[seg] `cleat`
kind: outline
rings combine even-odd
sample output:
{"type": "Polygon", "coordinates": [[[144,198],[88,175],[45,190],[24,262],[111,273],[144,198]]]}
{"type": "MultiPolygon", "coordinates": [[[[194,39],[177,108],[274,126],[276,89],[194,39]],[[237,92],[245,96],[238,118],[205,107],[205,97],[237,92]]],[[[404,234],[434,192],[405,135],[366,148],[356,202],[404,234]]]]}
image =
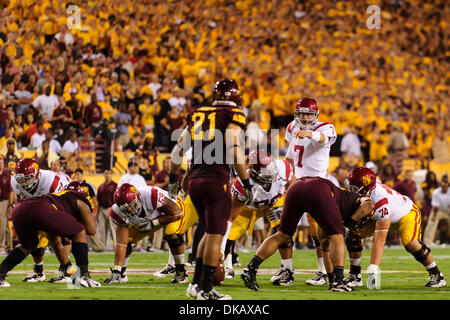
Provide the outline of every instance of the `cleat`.
{"type": "Polygon", "coordinates": [[[164,278],[168,275],[174,273],[175,273],[176,270],[174,266],[167,264],[163,269],[154,273],[154,276],[158,278],[164,278]]]}
{"type": "Polygon", "coordinates": [[[66,271],[59,270],[57,274],[58,275],[54,277],[49,280],[50,283],[66,283],[71,282],[71,278],[69,273],[65,272],[66,271]]]}
{"type": "Polygon", "coordinates": [[[425,284],[426,287],[431,287],[435,288],[446,287],[446,282],[444,277],[442,273],[441,273],[434,275],[430,275],[430,281],[425,284]]]}
{"type": "Polygon", "coordinates": [[[94,280],[88,276],[83,276],[79,278],[79,282],[80,286],[85,287],[100,287],[101,285],[100,283],[94,280]]]}
{"type": "Polygon", "coordinates": [[[29,274],[29,275],[24,278],[23,277],[23,282],[41,282],[45,281],[46,277],[44,273],[39,274],[34,271],[33,272],[29,274]]]}
{"type": "Polygon", "coordinates": [[[198,285],[196,284],[189,283],[187,290],[186,295],[192,298],[196,299],[198,294],[198,285]]]}
{"type": "Polygon", "coordinates": [[[245,268],[243,271],[242,275],[241,273],[241,279],[243,280],[246,287],[252,290],[257,291],[259,290],[259,286],[256,280],[256,271],[245,268]]]}
{"type": "Polygon", "coordinates": [[[233,279],[235,277],[235,273],[233,269],[229,268],[225,268],[225,278],[228,279],[233,279]]]}
{"type": "Polygon", "coordinates": [[[321,285],[325,285],[327,282],[327,276],[326,274],[319,271],[318,271],[313,278],[310,279],[306,281],[306,284],[311,285],[317,286],[321,285]]]}
{"type": "Polygon", "coordinates": [[[128,282],[128,278],[126,274],[124,273],[125,274],[121,274],[121,283],[126,283],[128,282]]]}
{"type": "Polygon", "coordinates": [[[362,287],[363,285],[362,277],[361,274],[350,274],[342,280],[347,285],[351,287],[362,287]]]}
{"type": "Polygon", "coordinates": [[[215,289],[212,289],[212,290],[207,293],[206,293],[203,291],[202,290],[198,292],[197,296],[197,300],[232,300],[232,298],[230,295],[226,295],[218,293],[215,289]]]}
{"type": "Polygon", "coordinates": [[[292,286],[294,282],[294,275],[293,270],[288,269],[281,266],[280,267],[273,277],[271,279],[272,284],[280,286],[292,286]]]}
{"type": "Polygon", "coordinates": [[[188,276],[185,270],[181,271],[176,271],[175,275],[171,282],[174,283],[188,283],[188,276]]]}
{"type": "Polygon", "coordinates": [[[10,287],[11,285],[4,279],[0,279],[0,287],[10,287]]]}
{"type": "Polygon", "coordinates": [[[332,291],[337,292],[351,292],[355,291],[355,289],[346,284],[342,281],[340,282],[334,282],[330,285],[329,289],[332,291]]]}

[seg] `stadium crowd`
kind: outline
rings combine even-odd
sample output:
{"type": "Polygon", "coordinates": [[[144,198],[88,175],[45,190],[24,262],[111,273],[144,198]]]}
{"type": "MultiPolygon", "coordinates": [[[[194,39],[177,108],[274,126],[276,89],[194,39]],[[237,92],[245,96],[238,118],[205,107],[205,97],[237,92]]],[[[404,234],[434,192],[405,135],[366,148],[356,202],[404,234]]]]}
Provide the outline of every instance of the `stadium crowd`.
{"type": "MultiPolygon", "coordinates": [[[[173,148],[172,132],[185,126],[185,116],[197,106],[210,103],[212,83],[226,76],[235,79],[241,89],[242,105],[250,121],[249,125],[266,133],[271,129],[280,129],[277,141],[264,140],[264,134],[255,138],[258,143],[277,144],[281,155],[286,151],[284,133],[293,116],[294,105],[300,96],[312,96],[319,102],[320,120],[335,124],[338,138],[330,153],[342,159],[332,175],[341,183],[349,171],[359,165],[372,162],[384,184],[403,189],[415,198],[415,185],[411,186],[410,172],[403,172],[402,160],[409,157],[421,159],[423,169],[427,169],[431,159],[449,159],[450,130],[449,95],[449,52],[444,43],[448,36],[449,3],[445,1],[382,1],[381,29],[367,29],[366,22],[368,16],[364,2],[328,1],[194,1],[132,1],[104,0],[89,2],[10,0],[0,4],[0,150],[6,173],[12,171],[23,150],[35,150],[35,158],[42,169],[64,170],[71,159],[79,157],[80,151],[95,151],[94,139],[102,139],[116,151],[132,151],[147,183],[167,188],[168,168],[158,168],[156,158],[159,152],[168,152],[173,148]],[[79,10],[79,24],[72,24],[79,10]]],[[[421,207],[424,226],[431,211],[431,195],[445,180],[430,171],[420,187],[424,193],[421,207]]],[[[442,242],[448,241],[448,224],[442,223],[437,230],[444,230],[442,242]]],[[[111,169],[109,161],[104,161],[99,172],[111,169]]],[[[0,251],[9,249],[0,242],[0,251]]]]}

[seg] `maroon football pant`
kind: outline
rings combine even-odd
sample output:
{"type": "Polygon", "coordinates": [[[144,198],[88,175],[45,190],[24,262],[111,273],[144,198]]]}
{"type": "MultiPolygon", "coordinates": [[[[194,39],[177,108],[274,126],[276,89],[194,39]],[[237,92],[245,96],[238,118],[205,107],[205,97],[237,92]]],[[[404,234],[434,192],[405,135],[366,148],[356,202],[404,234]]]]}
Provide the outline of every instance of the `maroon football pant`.
{"type": "Polygon", "coordinates": [[[19,241],[26,250],[31,250],[36,248],[39,241],[38,232],[41,231],[58,236],[63,236],[71,238],[86,228],[78,220],[65,210],[58,208],[45,198],[35,198],[18,202],[12,215],[13,224],[19,241]]]}
{"type": "Polygon", "coordinates": [[[231,196],[228,183],[213,178],[205,177],[189,177],[189,194],[194,205],[198,213],[199,219],[205,227],[206,233],[211,234],[219,234],[224,235],[227,228],[227,222],[230,216],[231,210],[231,196]]]}
{"type": "Polygon", "coordinates": [[[342,222],[341,214],[334,195],[329,185],[319,180],[311,179],[313,180],[298,180],[289,187],[287,192],[281,218],[279,230],[283,233],[292,237],[297,229],[298,223],[304,212],[308,212],[323,230],[328,234],[344,234],[344,228],[342,222]]]}

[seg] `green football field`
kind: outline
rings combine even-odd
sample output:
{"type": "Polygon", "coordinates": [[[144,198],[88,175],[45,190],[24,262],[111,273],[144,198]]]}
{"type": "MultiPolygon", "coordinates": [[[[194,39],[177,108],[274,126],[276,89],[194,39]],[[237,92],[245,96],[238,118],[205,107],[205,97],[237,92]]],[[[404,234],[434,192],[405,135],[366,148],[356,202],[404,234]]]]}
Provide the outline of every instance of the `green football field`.
{"type": "MultiPolygon", "coordinates": [[[[450,300],[450,287],[442,288],[427,288],[423,285],[428,281],[428,274],[418,262],[402,248],[386,248],[381,267],[381,290],[369,290],[364,286],[351,293],[328,292],[327,286],[314,287],[306,285],[305,281],[313,275],[317,266],[317,262],[314,250],[294,250],[295,284],[289,287],[278,287],[271,284],[269,280],[281,262],[278,252],[261,265],[258,277],[261,291],[255,292],[246,288],[239,276],[242,269],[255,253],[240,253],[239,258],[242,266],[235,268],[237,276],[233,279],[226,279],[218,291],[232,296],[234,300],[450,300]]],[[[113,252],[109,253],[90,253],[89,260],[92,277],[103,284],[100,288],[70,288],[65,284],[52,284],[47,282],[35,283],[25,283],[21,280],[32,268],[32,260],[30,256],[7,275],[7,280],[12,286],[8,288],[0,288],[0,300],[187,300],[191,300],[185,295],[187,284],[171,284],[172,275],[162,279],[154,277],[153,272],[162,268],[167,262],[168,253],[133,253],[128,266],[129,283],[109,285],[102,283],[109,273],[109,269],[113,264],[113,252]]],[[[450,275],[450,248],[436,248],[431,251],[439,267],[449,283],[450,275]]],[[[58,265],[55,255],[46,255],[44,265],[48,281],[56,272],[58,265]]],[[[370,251],[366,250],[362,260],[363,276],[364,284],[366,279],[364,272],[369,263],[370,251]]],[[[191,279],[194,267],[187,267],[191,279]]],[[[344,273],[348,273],[349,265],[347,260],[344,273]]]]}

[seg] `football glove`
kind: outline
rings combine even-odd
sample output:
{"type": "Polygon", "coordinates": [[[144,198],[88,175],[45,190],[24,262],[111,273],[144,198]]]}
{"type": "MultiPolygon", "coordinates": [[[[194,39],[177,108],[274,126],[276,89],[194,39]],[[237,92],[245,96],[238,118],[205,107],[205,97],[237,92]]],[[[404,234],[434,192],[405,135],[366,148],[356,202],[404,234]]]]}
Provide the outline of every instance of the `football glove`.
{"type": "Polygon", "coordinates": [[[111,275],[106,279],[103,281],[107,284],[118,283],[122,283],[121,271],[110,268],[111,272],[111,275]]]}
{"type": "Polygon", "coordinates": [[[378,266],[374,264],[370,264],[366,272],[367,272],[367,288],[370,289],[380,289],[381,287],[381,283],[380,270],[379,266],[378,266]]]}
{"type": "Polygon", "coordinates": [[[178,175],[176,174],[171,173],[169,176],[168,192],[170,197],[174,199],[176,199],[181,188],[178,178],[178,175]]]}
{"type": "Polygon", "coordinates": [[[268,220],[274,223],[281,219],[282,207],[273,207],[271,208],[270,208],[268,213],[266,217],[268,220]]]}
{"type": "Polygon", "coordinates": [[[253,197],[252,186],[249,181],[249,179],[247,179],[242,181],[244,187],[245,195],[246,193],[246,198],[245,205],[251,204],[253,201],[253,197]]]}

